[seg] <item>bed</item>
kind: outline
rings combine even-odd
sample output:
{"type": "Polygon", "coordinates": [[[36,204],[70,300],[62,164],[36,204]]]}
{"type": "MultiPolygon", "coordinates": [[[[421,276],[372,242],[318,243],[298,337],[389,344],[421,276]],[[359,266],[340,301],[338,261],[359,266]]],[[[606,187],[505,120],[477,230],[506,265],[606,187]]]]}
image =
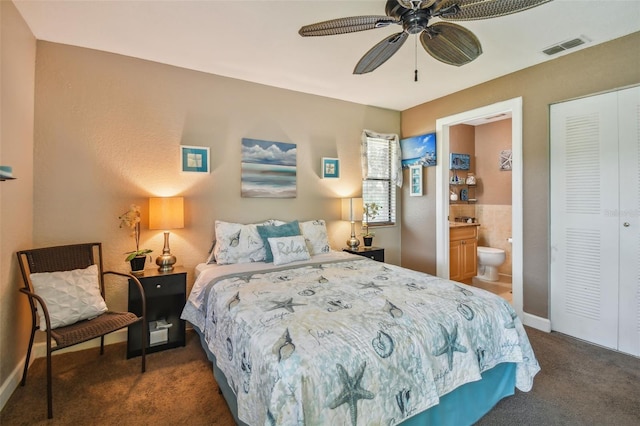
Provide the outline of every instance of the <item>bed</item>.
{"type": "MultiPolygon", "coordinates": [[[[472,424],[504,397],[513,394],[515,388],[529,392],[539,367],[523,327],[513,309],[505,300],[485,291],[425,274],[317,245],[306,239],[307,254],[299,256],[287,237],[266,238],[265,245],[284,240],[290,260],[283,262],[276,257],[273,262],[208,262],[197,267],[197,277],[182,315],[199,334],[204,348],[213,364],[214,375],[237,423],[250,425],[329,424],[359,425],[472,424]]],[[[246,244],[235,235],[236,247],[246,244]]],[[[225,258],[224,247],[216,253],[225,258]]]]}

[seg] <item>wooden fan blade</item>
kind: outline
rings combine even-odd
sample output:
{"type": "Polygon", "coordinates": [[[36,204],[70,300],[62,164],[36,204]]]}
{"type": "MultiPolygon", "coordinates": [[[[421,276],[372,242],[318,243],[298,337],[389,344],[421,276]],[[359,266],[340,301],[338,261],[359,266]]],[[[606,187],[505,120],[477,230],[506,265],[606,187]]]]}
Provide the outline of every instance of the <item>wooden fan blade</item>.
{"type": "Polygon", "coordinates": [[[335,19],[321,22],[304,26],[300,28],[299,33],[302,36],[321,36],[334,35],[368,30],[387,26],[391,24],[399,24],[399,20],[386,16],[356,16],[352,17],[348,17],[335,19]]]}
{"type": "Polygon", "coordinates": [[[434,7],[433,16],[437,16],[446,20],[455,20],[459,21],[484,19],[502,16],[526,10],[551,1],[552,0],[442,0],[434,7]]]}
{"type": "Polygon", "coordinates": [[[469,30],[459,25],[446,22],[439,22],[429,27],[423,31],[420,37],[421,42],[424,48],[431,56],[440,61],[451,65],[460,66],[467,64],[477,58],[482,52],[481,44],[475,35],[469,30]]]}
{"type": "Polygon", "coordinates": [[[401,33],[394,34],[386,38],[377,44],[362,57],[356,66],[353,73],[356,74],[363,74],[373,71],[389,59],[404,43],[408,37],[408,33],[404,32],[399,32],[401,33]]]}

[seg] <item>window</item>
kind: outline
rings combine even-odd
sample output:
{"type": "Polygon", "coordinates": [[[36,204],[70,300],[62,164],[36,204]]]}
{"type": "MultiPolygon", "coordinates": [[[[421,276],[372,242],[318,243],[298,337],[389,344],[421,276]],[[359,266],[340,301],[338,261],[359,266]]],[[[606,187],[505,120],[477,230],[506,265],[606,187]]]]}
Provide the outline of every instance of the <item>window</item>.
{"type": "Polygon", "coordinates": [[[363,203],[375,203],[381,207],[375,217],[370,221],[368,225],[393,225],[396,221],[396,187],[402,185],[402,172],[399,165],[400,157],[398,135],[384,135],[364,130],[362,140],[363,203]]]}

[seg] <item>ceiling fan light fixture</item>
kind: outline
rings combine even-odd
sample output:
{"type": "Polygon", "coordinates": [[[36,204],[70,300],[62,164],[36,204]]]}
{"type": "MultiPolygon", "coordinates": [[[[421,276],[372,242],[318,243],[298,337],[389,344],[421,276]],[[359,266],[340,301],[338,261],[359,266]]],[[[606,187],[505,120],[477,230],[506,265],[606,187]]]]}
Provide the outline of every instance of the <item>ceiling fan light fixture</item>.
{"type": "Polygon", "coordinates": [[[402,24],[403,32],[389,36],[377,44],[362,57],[354,69],[354,74],[363,74],[373,71],[395,54],[410,34],[416,35],[420,34],[420,39],[425,51],[437,60],[455,66],[462,66],[476,59],[482,52],[481,44],[473,32],[461,26],[446,21],[484,19],[515,13],[546,3],[552,0],[387,0],[385,6],[385,16],[359,16],[340,18],[300,27],[299,34],[303,36],[317,36],[341,34],[379,28],[393,24],[402,24]],[[429,26],[429,21],[435,17],[445,20],[429,26]]]}

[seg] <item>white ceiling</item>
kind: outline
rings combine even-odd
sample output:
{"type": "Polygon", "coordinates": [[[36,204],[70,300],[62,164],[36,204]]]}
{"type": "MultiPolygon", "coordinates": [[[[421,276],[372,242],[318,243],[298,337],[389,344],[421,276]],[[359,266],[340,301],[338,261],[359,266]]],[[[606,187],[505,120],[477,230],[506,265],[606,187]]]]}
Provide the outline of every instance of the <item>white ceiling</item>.
{"type": "Polygon", "coordinates": [[[340,17],[360,15],[384,15],[385,0],[224,0],[150,0],[128,1],[106,0],[13,0],[37,39],[95,49],[298,91],[401,111],[414,106],[536,64],[640,30],[640,0],[557,0],[523,12],[493,19],[458,23],[473,31],[482,43],[484,53],[472,63],[461,67],[453,67],[433,60],[417,42],[418,82],[414,82],[416,47],[415,37],[410,37],[398,53],[374,72],[363,75],[353,75],[352,71],[361,56],[382,39],[401,30],[396,26],[336,36],[302,38],[297,31],[303,25],[340,17]],[[588,38],[590,42],[575,49],[550,57],[541,52],[547,47],[580,36],[588,38]]]}

